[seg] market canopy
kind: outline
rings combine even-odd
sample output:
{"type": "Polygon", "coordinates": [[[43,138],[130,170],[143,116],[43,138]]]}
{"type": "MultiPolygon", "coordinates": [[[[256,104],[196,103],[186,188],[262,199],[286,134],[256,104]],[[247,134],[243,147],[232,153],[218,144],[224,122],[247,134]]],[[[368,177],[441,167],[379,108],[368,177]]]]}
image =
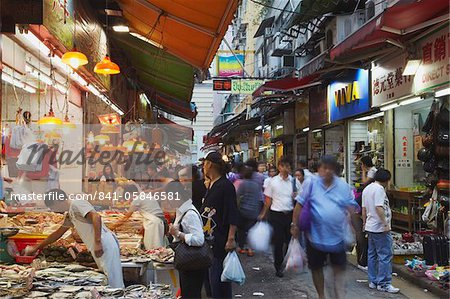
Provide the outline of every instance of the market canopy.
{"type": "Polygon", "coordinates": [[[161,45],[163,49],[196,67],[204,70],[208,69],[224,36],[237,8],[239,0],[204,0],[182,1],[156,0],[118,0],[124,16],[136,32],[152,41],[156,44],[161,45]]]}
{"type": "Polygon", "coordinates": [[[158,115],[157,119],[157,123],[160,124],[164,125],[164,127],[166,127],[170,130],[171,138],[175,140],[173,141],[192,140],[194,135],[194,131],[192,128],[180,125],[160,115],[158,115]]]}
{"type": "Polygon", "coordinates": [[[330,50],[330,57],[333,61],[346,57],[354,57],[355,53],[366,50],[374,55],[374,48],[389,44],[402,47],[402,37],[406,36],[419,30],[448,19],[448,9],[449,5],[448,0],[401,0],[393,6],[388,8],[380,15],[364,25],[363,27],[353,33],[342,42],[330,50]]]}
{"type": "Polygon", "coordinates": [[[194,83],[194,69],[191,65],[172,55],[133,36],[116,34],[114,37],[116,43],[125,53],[135,70],[140,87],[147,93],[149,99],[157,107],[159,103],[161,109],[167,112],[178,111],[177,115],[190,119],[194,118],[191,112],[190,104],[194,83]],[[170,111],[167,110],[164,104],[172,100],[170,111]]]}
{"type": "Polygon", "coordinates": [[[267,91],[273,91],[286,92],[309,87],[317,84],[316,80],[319,76],[315,74],[301,78],[292,78],[292,77],[275,80],[269,81],[260,86],[258,89],[253,92],[252,96],[258,96],[267,91]]]}

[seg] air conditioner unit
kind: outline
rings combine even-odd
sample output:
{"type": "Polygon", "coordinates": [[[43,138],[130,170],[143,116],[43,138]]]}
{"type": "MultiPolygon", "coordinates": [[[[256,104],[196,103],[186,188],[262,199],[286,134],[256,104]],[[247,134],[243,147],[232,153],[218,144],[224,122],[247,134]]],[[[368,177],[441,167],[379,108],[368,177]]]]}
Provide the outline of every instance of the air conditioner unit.
{"type": "Polygon", "coordinates": [[[365,3],[365,14],[366,20],[369,20],[381,14],[387,7],[389,3],[387,2],[393,2],[392,0],[388,1],[384,0],[367,0],[365,3]]]}
{"type": "Polygon", "coordinates": [[[273,26],[269,26],[271,27],[266,27],[265,30],[265,34],[264,32],[265,37],[272,36],[274,31],[274,30],[273,26]]]}
{"type": "Polygon", "coordinates": [[[357,30],[364,25],[364,24],[366,20],[366,12],[363,10],[357,10],[353,15],[353,25],[352,23],[353,32],[357,30]]]}
{"type": "Polygon", "coordinates": [[[292,42],[283,40],[283,38],[279,31],[277,32],[274,37],[274,49],[275,51],[280,50],[291,50],[292,52],[292,42]]]}
{"type": "Polygon", "coordinates": [[[295,66],[295,57],[292,55],[284,55],[286,56],[282,56],[282,66],[286,68],[294,68],[295,66]]]}

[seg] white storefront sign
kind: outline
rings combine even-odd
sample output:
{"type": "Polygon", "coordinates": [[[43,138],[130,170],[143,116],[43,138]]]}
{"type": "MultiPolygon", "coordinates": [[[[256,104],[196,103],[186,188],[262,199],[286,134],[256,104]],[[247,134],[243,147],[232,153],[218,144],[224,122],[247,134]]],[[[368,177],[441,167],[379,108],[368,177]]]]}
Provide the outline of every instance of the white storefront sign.
{"type": "Polygon", "coordinates": [[[417,72],[414,79],[414,89],[415,93],[420,93],[425,91],[445,84],[450,82],[450,35],[448,25],[447,23],[442,29],[432,34],[419,42],[417,46],[422,63],[417,72]]]}
{"type": "Polygon", "coordinates": [[[406,53],[405,55],[401,55],[391,60],[373,67],[372,70],[372,107],[377,107],[385,104],[410,94],[413,92],[413,76],[402,76],[406,62],[406,53]]]}
{"type": "Polygon", "coordinates": [[[407,57],[406,53],[386,62],[382,62],[377,65],[372,67],[372,107],[378,107],[397,100],[408,95],[420,94],[446,84],[450,83],[450,35],[448,27],[446,26],[425,38],[417,43],[418,54],[422,62],[414,76],[403,76],[402,74],[407,63],[407,57]]]}

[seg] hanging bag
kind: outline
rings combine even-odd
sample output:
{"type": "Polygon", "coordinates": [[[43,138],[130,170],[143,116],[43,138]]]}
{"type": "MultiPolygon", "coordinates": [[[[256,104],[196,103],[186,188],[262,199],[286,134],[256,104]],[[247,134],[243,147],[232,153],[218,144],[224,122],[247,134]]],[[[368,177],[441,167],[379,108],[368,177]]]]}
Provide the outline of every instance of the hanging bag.
{"type": "Polygon", "coordinates": [[[235,251],[231,251],[233,252],[229,252],[225,259],[223,263],[223,271],[221,275],[221,281],[224,282],[234,282],[240,285],[243,285],[245,281],[246,277],[238,257],[235,251]]]}
{"type": "Polygon", "coordinates": [[[302,231],[306,232],[310,231],[312,219],[312,215],[311,208],[312,210],[311,202],[311,198],[310,200],[312,189],[313,182],[312,178],[309,182],[309,187],[308,198],[306,199],[301,211],[298,221],[298,228],[302,231]]]}
{"type": "MultiPolygon", "coordinates": [[[[172,243],[171,246],[175,253],[174,258],[174,265],[175,269],[182,271],[193,271],[197,270],[206,269],[211,266],[213,257],[211,248],[205,240],[202,246],[189,246],[184,242],[180,242],[172,243]]],[[[180,230],[182,232],[182,228],[181,224],[184,217],[189,211],[193,211],[197,214],[196,210],[190,209],[184,213],[179,222],[180,230]]]]}

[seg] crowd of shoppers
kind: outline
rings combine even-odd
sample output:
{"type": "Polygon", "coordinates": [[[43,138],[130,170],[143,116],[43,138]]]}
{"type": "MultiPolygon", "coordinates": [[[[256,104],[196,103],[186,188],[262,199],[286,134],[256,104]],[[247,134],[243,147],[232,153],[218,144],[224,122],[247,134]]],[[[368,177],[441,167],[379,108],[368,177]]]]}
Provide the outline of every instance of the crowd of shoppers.
{"type": "MultiPolygon", "coordinates": [[[[175,220],[168,230],[174,241],[184,242],[189,246],[201,246],[206,242],[211,245],[213,259],[210,268],[196,271],[179,271],[182,298],[201,298],[203,285],[208,296],[214,298],[232,298],[232,283],[221,281],[224,260],[228,252],[233,251],[252,257],[255,253],[247,242],[248,231],[258,221],[268,221],[273,230],[272,240],[274,273],[277,277],[284,277],[284,261],[289,242],[292,237],[298,239],[305,249],[314,284],[319,298],[325,298],[325,282],[323,270],[325,265],[330,265],[333,271],[334,298],[343,298],[345,293],[344,273],[347,262],[346,254],[350,249],[346,243],[346,234],[356,233],[358,260],[360,267],[368,272],[370,288],[386,292],[396,293],[400,290],[392,286],[391,270],[392,260],[392,239],[390,235],[390,224],[391,214],[387,197],[384,189],[390,180],[390,173],[383,169],[377,170],[369,157],[362,157],[363,184],[360,190],[354,190],[341,178],[342,168],[333,156],[324,156],[308,169],[305,162],[300,161],[295,171],[291,171],[291,162],[286,158],[280,158],[276,166],[264,164],[253,159],[228,166],[219,152],[209,152],[201,162],[201,168],[191,165],[180,169],[178,173],[179,188],[183,189],[184,203],[177,208],[175,220]],[[309,213],[310,228],[300,231],[298,224],[309,213]]],[[[168,186],[175,183],[164,183],[153,170],[149,169],[155,184],[168,186]]]]}

